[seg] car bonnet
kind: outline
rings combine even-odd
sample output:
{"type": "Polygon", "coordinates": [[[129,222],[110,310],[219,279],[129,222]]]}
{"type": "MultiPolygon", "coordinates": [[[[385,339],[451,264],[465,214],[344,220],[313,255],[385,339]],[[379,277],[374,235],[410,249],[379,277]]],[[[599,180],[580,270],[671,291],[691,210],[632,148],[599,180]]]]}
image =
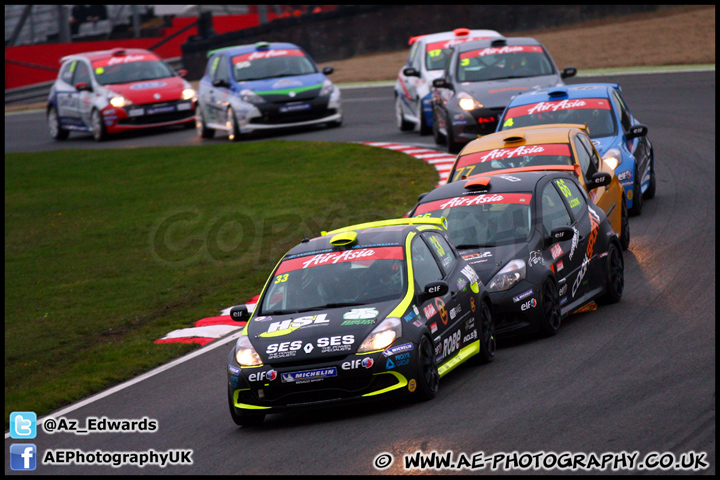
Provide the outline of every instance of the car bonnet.
{"type": "Polygon", "coordinates": [[[238,90],[249,89],[259,95],[265,100],[270,102],[311,99],[317,97],[326,78],[323,73],[318,72],[310,74],[250,81],[238,82],[238,90]]]}
{"type": "Polygon", "coordinates": [[[125,97],[135,104],[139,105],[167,101],[177,101],[182,97],[182,93],[184,89],[189,87],[181,77],[167,77],[158,79],[127,83],[103,85],[103,87],[109,90],[125,97]]]}
{"type": "Polygon", "coordinates": [[[494,108],[505,107],[516,95],[527,93],[537,89],[555,86],[562,83],[558,75],[549,75],[512,79],[505,79],[477,82],[465,82],[459,83],[460,89],[470,94],[474,97],[487,108],[494,108]]]}

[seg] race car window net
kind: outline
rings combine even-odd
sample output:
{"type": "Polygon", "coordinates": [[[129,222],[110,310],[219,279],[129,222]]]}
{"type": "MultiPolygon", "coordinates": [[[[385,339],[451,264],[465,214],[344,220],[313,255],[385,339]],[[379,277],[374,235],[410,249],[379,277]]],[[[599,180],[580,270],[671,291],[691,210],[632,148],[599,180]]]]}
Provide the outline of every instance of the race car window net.
{"type": "Polygon", "coordinates": [[[574,165],[571,151],[568,144],[542,144],[538,145],[527,145],[515,147],[501,148],[470,153],[459,157],[455,166],[455,172],[453,176],[453,181],[459,180],[463,177],[499,170],[511,168],[551,165],[574,165]]]}
{"type": "MultiPolygon", "coordinates": [[[[146,61],[133,61],[125,63],[112,63],[112,59],[93,62],[93,68],[96,80],[102,85],[118,84],[145,81],[171,77],[175,75],[163,62],[154,60],[146,61]]],[[[112,57],[117,58],[121,59],[124,57],[112,57]]]]}
{"type": "Polygon", "coordinates": [[[407,287],[407,273],[404,258],[404,249],[400,246],[394,247],[378,247],[354,249],[315,254],[285,260],[278,267],[267,291],[264,295],[259,314],[265,315],[274,314],[292,313],[344,306],[361,305],[399,299],[404,293],[407,287]]]}
{"type": "Polygon", "coordinates": [[[596,138],[616,135],[617,129],[615,118],[612,112],[608,99],[567,99],[555,101],[542,102],[509,108],[501,121],[501,130],[511,129],[546,124],[586,124],[591,138],[596,138]]]}
{"type": "Polygon", "coordinates": [[[547,75],[552,75],[554,71],[553,66],[541,46],[503,46],[501,47],[489,47],[460,53],[457,65],[457,81],[462,82],[475,82],[504,79],[520,78],[547,75]]]}
{"type": "Polygon", "coordinates": [[[299,49],[286,49],[284,50],[269,50],[234,56],[232,60],[233,68],[233,76],[237,82],[259,80],[263,79],[310,74],[318,71],[312,62],[299,49]]]}
{"type": "Polygon", "coordinates": [[[532,193],[490,193],[475,196],[471,195],[434,201],[422,204],[417,207],[415,216],[447,217],[448,223],[447,235],[457,249],[468,248],[491,247],[529,242],[533,226],[532,211],[531,207],[532,193]]]}

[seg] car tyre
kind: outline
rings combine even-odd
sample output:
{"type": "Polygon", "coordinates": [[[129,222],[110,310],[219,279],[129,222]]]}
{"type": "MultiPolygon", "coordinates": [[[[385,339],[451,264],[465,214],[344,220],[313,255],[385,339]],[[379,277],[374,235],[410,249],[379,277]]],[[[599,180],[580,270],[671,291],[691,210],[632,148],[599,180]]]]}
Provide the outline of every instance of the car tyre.
{"type": "Polygon", "coordinates": [[[494,360],[496,347],[494,322],[492,316],[491,310],[486,302],[481,302],[480,323],[480,328],[478,333],[480,340],[480,352],[472,357],[468,362],[473,365],[480,365],[489,363],[494,360]]]}
{"type": "Polygon", "coordinates": [[[91,114],[91,119],[92,133],[95,141],[99,142],[103,141],[107,139],[107,132],[102,116],[98,110],[94,109],[91,114]]]}
{"type": "Polygon", "coordinates": [[[455,154],[459,153],[462,148],[462,145],[456,141],[451,123],[448,115],[446,118],[446,128],[447,136],[446,134],[447,141],[447,145],[448,153],[455,154]]]}
{"type": "Polygon", "coordinates": [[[196,127],[199,138],[209,139],[213,138],[215,134],[215,129],[207,128],[201,108],[198,104],[197,108],[196,121],[196,127]]]}
{"type": "Polygon", "coordinates": [[[625,199],[623,195],[622,201],[621,216],[621,221],[620,244],[623,251],[628,250],[630,242],[631,235],[630,234],[630,230],[627,207],[625,199]]]}
{"type": "Polygon", "coordinates": [[[439,126],[438,115],[433,107],[433,124],[432,129],[435,143],[438,145],[446,145],[446,138],[439,130],[439,126]]]}
{"type": "Polygon", "coordinates": [[[400,95],[396,94],[395,99],[395,104],[396,122],[398,127],[400,131],[410,131],[414,129],[414,124],[405,120],[404,114],[402,108],[402,100],[400,95]]]}
{"type": "Polygon", "coordinates": [[[654,155],[650,157],[653,158],[651,161],[651,173],[650,178],[649,185],[647,189],[643,195],[643,199],[654,199],[656,192],[656,181],[654,165],[654,155]]]}
{"type": "Polygon", "coordinates": [[[247,413],[234,407],[232,399],[232,391],[229,387],[228,392],[228,400],[230,413],[234,423],[240,426],[256,426],[262,424],[265,417],[265,413],[247,413]]]}
{"type": "Polygon", "coordinates": [[[637,216],[642,213],[643,201],[643,196],[641,190],[641,180],[638,173],[637,166],[634,173],[633,194],[633,204],[628,213],[632,216],[637,216]]]}
{"type": "Polygon", "coordinates": [[[238,124],[232,107],[229,107],[227,113],[227,119],[228,137],[230,141],[237,141],[241,140],[242,136],[240,132],[238,124]]]}
{"type": "Polygon", "coordinates": [[[435,397],[439,388],[439,374],[437,364],[435,358],[433,344],[429,337],[424,334],[421,338],[418,350],[418,372],[417,391],[418,397],[422,400],[429,400],[435,397]]]}
{"type": "Polygon", "coordinates": [[[602,304],[609,304],[618,303],[622,297],[624,289],[624,261],[621,253],[613,243],[609,245],[607,258],[608,266],[608,276],[606,282],[606,293],[598,299],[597,303],[602,304]]]}
{"type": "Polygon", "coordinates": [[[555,335],[560,328],[562,319],[557,286],[550,277],[543,284],[540,304],[541,308],[540,325],[540,335],[544,337],[549,337],[555,335]]]}
{"type": "Polygon", "coordinates": [[[67,139],[69,135],[69,131],[65,129],[61,128],[59,119],[57,111],[55,107],[51,106],[48,111],[47,116],[48,125],[50,132],[51,137],[56,140],[61,141],[67,139]]]}

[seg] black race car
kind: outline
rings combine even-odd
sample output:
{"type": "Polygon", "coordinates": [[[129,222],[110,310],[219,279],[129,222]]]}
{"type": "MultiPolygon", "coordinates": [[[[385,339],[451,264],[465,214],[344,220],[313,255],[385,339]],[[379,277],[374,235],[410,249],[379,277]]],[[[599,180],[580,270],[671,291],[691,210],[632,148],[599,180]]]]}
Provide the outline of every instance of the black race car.
{"type": "Polygon", "coordinates": [[[324,406],[335,403],[381,399],[412,393],[423,400],[433,398],[437,392],[440,378],[463,362],[486,363],[493,360],[495,352],[494,328],[489,296],[475,272],[457,253],[445,237],[445,219],[399,219],[353,226],[327,233],[321,237],[304,241],[286,254],[268,280],[250,319],[245,306],[233,307],[230,315],[238,321],[249,320],[228,357],[228,401],[232,419],[239,425],[260,424],[267,413],[324,406]]]}
{"type": "Polygon", "coordinates": [[[516,95],[540,88],[564,85],[562,79],[574,76],[577,70],[573,67],[567,67],[560,73],[546,49],[537,40],[530,38],[501,38],[474,41],[453,45],[450,60],[447,64],[442,77],[433,81],[432,107],[433,113],[433,134],[437,144],[447,143],[449,153],[458,153],[463,145],[481,135],[495,132],[500,117],[511,99],[516,95]]]}
{"type": "MultiPolygon", "coordinates": [[[[422,197],[409,216],[416,217],[446,217],[448,222],[448,236],[466,261],[471,264],[490,293],[494,309],[497,334],[527,327],[534,328],[544,335],[553,335],[558,331],[563,317],[594,300],[600,303],[615,303],[621,300],[624,285],[623,260],[620,243],[604,212],[593,203],[574,175],[548,167],[541,171],[516,171],[512,169],[486,173],[440,187],[422,197]]],[[[602,173],[594,187],[610,182],[610,174],[602,173]]]]}

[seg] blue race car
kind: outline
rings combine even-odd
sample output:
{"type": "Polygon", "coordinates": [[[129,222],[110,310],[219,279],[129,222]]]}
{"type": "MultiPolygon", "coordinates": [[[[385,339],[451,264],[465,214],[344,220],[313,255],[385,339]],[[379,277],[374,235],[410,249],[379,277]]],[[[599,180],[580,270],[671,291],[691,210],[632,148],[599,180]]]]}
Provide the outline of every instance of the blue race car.
{"type": "Polygon", "coordinates": [[[236,141],[252,131],[323,124],[331,127],[342,125],[342,114],[339,89],[325,76],[333,72],[333,68],[328,66],[321,71],[303,49],[293,44],[260,42],[253,45],[244,45],[224,48],[208,52],[209,59],[205,73],[199,83],[196,122],[198,133],[201,138],[212,138],[216,130],[226,131],[230,140],[236,141]]]}
{"type": "Polygon", "coordinates": [[[497,131],[542,124],[587,124],[592,142],[604,160],[612,165],[625,191],[627,206],[630,215],[640,215],[644,199],[651,199],[655,197],[656,184],[653,148],[647,136],[647,127],[641,124],[634,118],[621,95],[621,87],[617,84],[605,84],[597,83],[547,88],[516,96],[508,105],[499,122],[497,131]]]}

